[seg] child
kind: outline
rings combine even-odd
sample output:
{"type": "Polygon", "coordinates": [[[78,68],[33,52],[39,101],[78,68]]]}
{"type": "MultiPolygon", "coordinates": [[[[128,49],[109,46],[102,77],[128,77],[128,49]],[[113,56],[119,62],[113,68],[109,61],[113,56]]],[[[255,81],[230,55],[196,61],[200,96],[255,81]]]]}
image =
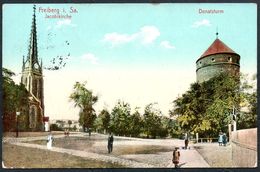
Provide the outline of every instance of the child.
{"type": "Polygon", "coordinates": [[[178,151],[178,147],[175,147],[175,150],[173,152],[173,157],[172,161],[174,164],[176,169],[178,167],[180,156],[180,152],[178,151]]]}

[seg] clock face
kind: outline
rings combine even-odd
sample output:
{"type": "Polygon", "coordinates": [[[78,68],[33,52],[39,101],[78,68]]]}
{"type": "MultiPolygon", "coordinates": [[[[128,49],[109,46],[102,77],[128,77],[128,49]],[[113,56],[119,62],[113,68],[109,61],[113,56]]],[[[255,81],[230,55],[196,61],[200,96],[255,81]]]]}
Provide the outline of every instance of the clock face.
{"type": "Polygon", "coordinates": [[[39,65],[36,63],[35,62],[34,67],[35,69],[39,69],[39,65]]]}

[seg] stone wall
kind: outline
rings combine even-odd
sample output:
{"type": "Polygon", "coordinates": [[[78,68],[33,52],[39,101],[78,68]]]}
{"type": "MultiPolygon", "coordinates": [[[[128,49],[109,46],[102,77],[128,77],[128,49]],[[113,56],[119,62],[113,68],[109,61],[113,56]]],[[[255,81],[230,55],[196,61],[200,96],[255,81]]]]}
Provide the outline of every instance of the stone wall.
{"type": "Polygon", "coordinates": [[[257,128],[252,128],[254,129],[237,130],[239,131],[232,132],[232,138],[231,142],[232,148],[232,161],[233,167],[253,167],[257,166],[257,128]]]}
{"type": "Polygon", "coordinates": [[[234,75],[235,75],[239,74],[240,66],[240,56],[236,54],[222,53],[218,54],[215,54],[204,57],[200,59],[196,62],[196,68],[197,82],[201,83],[202,82],[206,81],[220,74],[221,73],[228,73],[234,75]]]}

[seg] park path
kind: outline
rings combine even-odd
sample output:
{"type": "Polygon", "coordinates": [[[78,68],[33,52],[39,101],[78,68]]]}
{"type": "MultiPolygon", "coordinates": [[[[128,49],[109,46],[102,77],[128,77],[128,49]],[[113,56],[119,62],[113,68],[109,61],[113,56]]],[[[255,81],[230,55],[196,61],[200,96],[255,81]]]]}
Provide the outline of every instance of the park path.
{"type": "MultiPolygon", "coordinates": [[[[172,152],[165,152],[161,154],[145,154],[137,155],[114,156],[109,154],[107,155],[78,150],[61,148],[59,147],[53,147],[50,151],[62,153],[66,153],[71,155],[78,156],[84,158],[101,161],[119,164],[131,168],[175,168],[171,161],[172,156],[172,152]]],[[[192,145],[191,145],[190,149],[185,150],[181,149],[180,150],[181,155],[180,160],[180,164],[181,168],[193,168],[195,167],[200,168],[205,168],[210,167],[200,154],[194,149],[192,145]]],[[[25,142],[37,140],[45,140],[47,136],[40,136],[36,137],[12,138],[4,138],[3,142],[7,142],[15,145],[46,150],[47,150],[47,146],[43,145],[28,143],[23,143],[25,142]]],[[[162,144],[165,145],[174,144],[180,147],[184,144],[182,140],[162,140],[158,139],[154,140],[152,139],[146,140],[148,139],[129,138],[127,137],[128,140],[133,140],[137,141],[146,142],[146,144],[154,144],[158,145],[162,144]]],[[[86,137],[86,135],[82,133],[78,133],[80,134],[76,134],[70,135],[76,137],[86,137]]],[[[64,135],[58,135],[54,138],[60,138],[64,137],[64,135]]],[[[117,138],[123,138],[122,136],[117,138]]]]}

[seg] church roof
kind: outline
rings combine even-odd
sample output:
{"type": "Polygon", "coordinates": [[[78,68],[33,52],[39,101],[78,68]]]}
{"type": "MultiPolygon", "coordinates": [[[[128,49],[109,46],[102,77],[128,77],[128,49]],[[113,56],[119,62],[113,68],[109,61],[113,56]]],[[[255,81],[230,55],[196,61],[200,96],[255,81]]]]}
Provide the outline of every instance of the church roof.
{"type": "Polygon", "coordinates": [[[226,45],[219,39],[217,38],[209,47],[200,57],[198,60],[209,55],[220,53],[231,53],[238,54],[226,45]]]}

